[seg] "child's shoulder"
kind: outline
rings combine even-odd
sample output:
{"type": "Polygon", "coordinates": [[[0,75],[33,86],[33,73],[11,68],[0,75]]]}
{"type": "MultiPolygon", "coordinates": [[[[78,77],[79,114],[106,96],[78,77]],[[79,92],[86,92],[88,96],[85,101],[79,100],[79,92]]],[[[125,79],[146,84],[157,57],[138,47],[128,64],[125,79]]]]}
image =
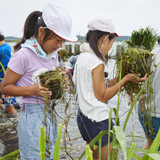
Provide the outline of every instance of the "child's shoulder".
{"type": "Polygon", "coordinates": [[[13,55],[17,55],[22,57],[25,56],[33,55],[33,51],[31,49],[23,47],[23,48],[20,49],[13,54],[13,55]]]}
{"type": "Polygon", "coordinates": [[[28,48],[22,48],[12,54],[11,58],[12,60],[16,60],[19,61],[17,60],[25,62],[29,61],[29,60],[34,58],[34,55],[32,51],[28,48]]]}

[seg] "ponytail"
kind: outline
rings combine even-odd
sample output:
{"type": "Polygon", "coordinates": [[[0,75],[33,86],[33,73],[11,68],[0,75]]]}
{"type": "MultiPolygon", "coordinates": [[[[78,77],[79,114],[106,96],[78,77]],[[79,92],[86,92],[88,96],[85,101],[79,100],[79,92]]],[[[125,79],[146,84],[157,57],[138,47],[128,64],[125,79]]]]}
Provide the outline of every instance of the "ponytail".
{"type": "Polygon", "coordinates": [[[104,55],[99,51],[98,46],[98,39],[102,37],[98,37],[98,33],[97,32],[99,31],[88,31],[86,38],[86,40],[89,44],[91,48],[95,53],[102,61],[106,63],[106,59],[104,55]]]}
{"type": "Polygon", "coordinates": [[[35,37],[38,33],[38,31],[36,25],[37,27],[37,23],[39,16],[40,18],[42,14],[43,13],[39,11],[35,11],[30,14],[29,15],[26,20],[24,26],[24,31],[23,36],[20,42],[15,45],[14,47],[14,51],[18,51],[21,47],[22,42],[23,43],[28,39],[34,35],[35,37]]]}

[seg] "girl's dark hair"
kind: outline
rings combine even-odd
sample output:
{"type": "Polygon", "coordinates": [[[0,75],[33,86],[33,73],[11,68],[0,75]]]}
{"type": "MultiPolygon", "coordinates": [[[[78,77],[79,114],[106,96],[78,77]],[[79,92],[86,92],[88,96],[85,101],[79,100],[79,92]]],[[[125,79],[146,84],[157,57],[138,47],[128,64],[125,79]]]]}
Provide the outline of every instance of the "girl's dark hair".
{"type": "Polygon", "coordinates": [[[4,35],[1,35],[0,33],[0,41],[3,41],[4,39],[4,35]]]}
{"type": "MultiPolygon", "coordinates": [[[[46,27],[46,26],[41,15],[42,15],[42,12],[38,11],[33,11],[35,12],[30,13],[25,22],[24,27],[23,36],[20,42],[15,45],[14,48],[15,51],[19,50],[21,48],[21,44],[25,42],[25,41],[33,36],[35,36],[35,38],[38,34],[38,30],[40,26],[45,27],[46,27]]],[[[56,36],[50,29],[46,28],[45,29],[45,35],[43,39],[43,43],[54,36],[54,37],[56,36]]]]}
{"type": "Polygon", "coordinates": [[[86,37],[86,40],[89,44],[91,48],[95,53],[102,61],[106,63],[106,59],[104,55],[99,51],[98,46],[98,38],[99,40],[102,36],[106,35],[109,35],[109,40],[110,40],[116,37],[116,36],[115,34],[111,34],[108,32],[98,31],[100,30],[95,31],[91,31],[89,30],[86,37]]]}

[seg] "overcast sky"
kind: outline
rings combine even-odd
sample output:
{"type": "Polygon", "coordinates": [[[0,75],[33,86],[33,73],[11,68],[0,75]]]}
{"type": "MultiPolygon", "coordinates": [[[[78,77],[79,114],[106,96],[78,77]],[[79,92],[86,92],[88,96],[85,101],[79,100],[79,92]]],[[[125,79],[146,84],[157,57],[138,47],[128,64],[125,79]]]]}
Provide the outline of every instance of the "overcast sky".
{"type": "Polygon", "coordinates": [[[115,26],[116,32],[121,36],[130,36],[133,30],[138,30],[141,28],[145,28],[149,26],[153,28],[160,36],[160,15],[159,17],[160,0],[0,0],[0,28],[3,32],[5,36],[9,36],[22,37],[23,33],[23,28],[26,17],[33,11],[37,10],[41,11],[44,5],[48,2],[53,2],[65,8],[72,17],[72,33],[78,35],[82,35],[82,36],[86,35],[88,22],[95,16],[100,15],[105,15],[111,18],[115,26]]]}

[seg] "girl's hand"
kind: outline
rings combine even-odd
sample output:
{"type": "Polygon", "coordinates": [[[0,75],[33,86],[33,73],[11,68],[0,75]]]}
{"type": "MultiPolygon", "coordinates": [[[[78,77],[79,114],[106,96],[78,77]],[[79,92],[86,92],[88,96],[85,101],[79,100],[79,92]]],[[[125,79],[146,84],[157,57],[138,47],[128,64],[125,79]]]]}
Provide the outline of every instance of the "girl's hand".
{"type": "Polygon", "coordinates": [[[62,71],[66,72],[65,75],[66,73],[67,75],[67,69],[64,67],[60,68],[62,69],[62,71]]]}
{"type": "Polygon", "coordinates": [[[140,74],[136,74],[128,73],[125,77],[127,81],[134,82],[132,83],[137,83],[138,84],[140,82],[144,82],[147,78],[147,74],[142,78],[138,77],[140,76],[140,74]]]}
{"type": "Polygon", "coordinates": [[[40,82],[33,85],[30,86],[30,89],[32,93],[30,95],[40,96],[43,97],[47,95],[50,96],[52,95],[52,92],[47,89],[49,88],[43,87],[42,87],[40,83],[40,82]]]}

